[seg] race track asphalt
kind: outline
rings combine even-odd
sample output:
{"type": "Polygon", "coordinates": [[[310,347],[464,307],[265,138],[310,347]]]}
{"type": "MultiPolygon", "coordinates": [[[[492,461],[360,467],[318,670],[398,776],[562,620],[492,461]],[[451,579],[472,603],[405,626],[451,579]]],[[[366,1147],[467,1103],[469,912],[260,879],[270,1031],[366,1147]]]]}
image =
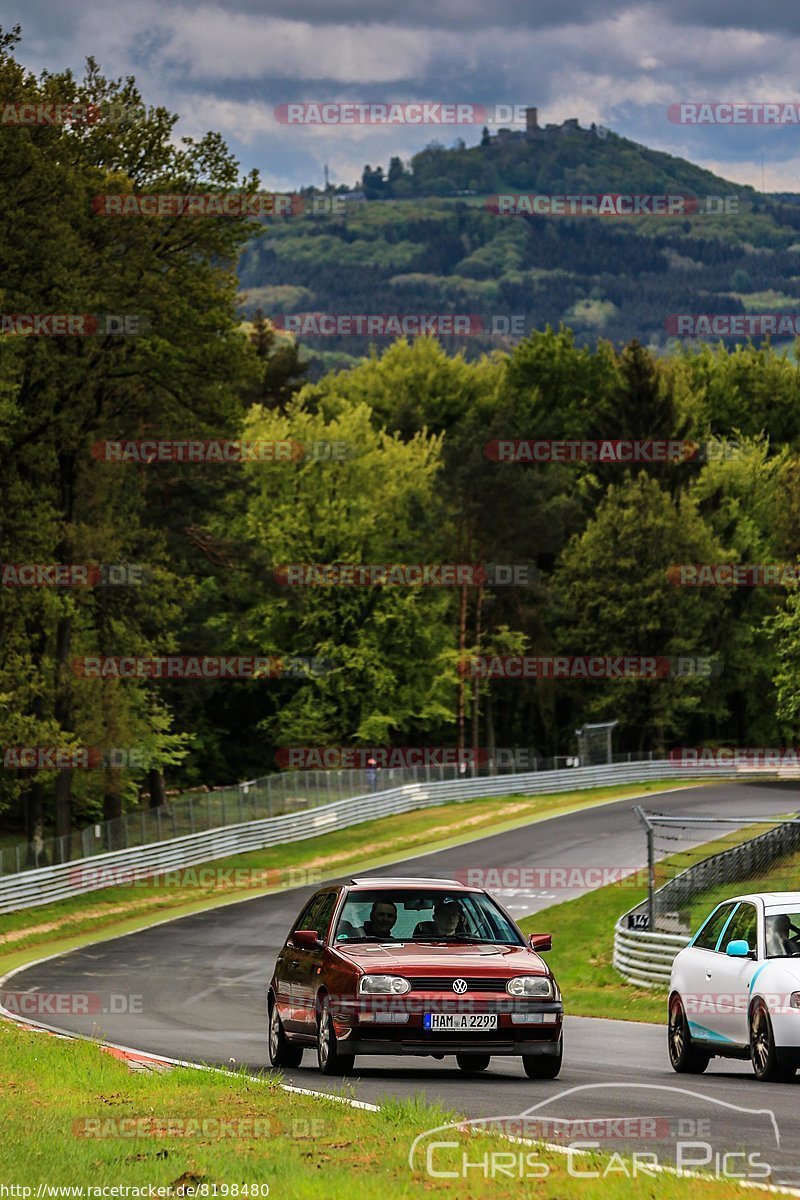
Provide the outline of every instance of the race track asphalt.
{"type": "MultiPolygon", "coordinates": [[[[568,1017],[565,1023],[565,1059],[560,1077],[551,1083],[527,1080],[518,1059],[494,1058],[486,1074],[462,1075],[452,1059],[404,1058],[359,1059],[347,1091],[355,1097],[378,1104],[387,1096],[406,1097],[419,1094],[469,1118],[518,1115],[539,1104],[538,1118],[657,1117],[661,1122],[655,1140],[635,1134],[599,1139],[604,1148],[655,1153],[660,1162],[673,1161],[679,1152],[710,1159],[704,1169],[744,1172],[760,1180],[764,1161],[772,1168],[771,1182],[800,1188],[800,1074],[791,1084],[757,1084],[748,1064],[715,1059],[703,1077],[676,1076],[668,1066],[664,1027],[641,1023],[568,1017]],[[755,1160],[714,1158],[725,1151],[760,1155],[755,1160]],[[704,1144],[690,1151],[684,1147],[692,1140],[704,1144]]],[[[306,887],[264,896],[171,921],[140,932],[73,951],[25,969],[4,985],[4,992],[92,993],[118,1012],[40,1018],[52,1027],[173,1058],[228,1066],[231,1059],[255,1072],[268,1071],[264,991],[288,929],[314,887],[306,887]]],[[[372,871],[368,874],[451,877],[467,868],[566,867],[639,868],[645,859],[644,835],[632,811],[634,801],[627,799],[536,823],[372,871]]],[[[649,809],[684,815],[765,816],[799,810],[800,792],[794,783],[723,783],[651,795],[641,802],[649,809]]],[[[498,895],[517,918],[582,892],[577,887],[498,891],[498,895]]],[[[285,1082],[321,1091],[341,1090],[342,1082],[320,1076],[313,1051],[306,1051],[302,1067],[285,1072],[285,1082]]],[[[712,835],[704,828],[698,842],[712,835]]]]}

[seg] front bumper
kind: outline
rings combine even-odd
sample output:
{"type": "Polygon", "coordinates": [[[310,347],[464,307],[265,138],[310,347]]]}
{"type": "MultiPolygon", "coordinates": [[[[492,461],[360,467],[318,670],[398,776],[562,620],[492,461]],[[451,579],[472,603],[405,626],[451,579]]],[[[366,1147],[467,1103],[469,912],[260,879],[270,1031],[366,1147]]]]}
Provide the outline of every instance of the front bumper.
{"type": "Polygon", "coordinates": [[[340,999],[332,1011],[339,1052],[346,1054],[430,1055],[475,1052],[497,1055],[558,1055],[563,1021],[563,1005],[560,1000],[525,1000],[496,996],[456,1000],[451,1000],[439,994],[426,996],[416,993],[411,997],[340,999]],[[469,1031],[460,1030],[434,1031],[424,1029],[424,1015],[431,1012],[476,1013],[498,1013],[497,1028],[469,1031]]]}
{"type": "Polygon", "coordinates": [[[536,1041],[503,1041],[489,1040],[488,1036],[467,1040],[461,1035],[456,1041],[446,1042],[438,1036],[433,1042],[410,1038],[402,1040],[374,1039],[359,1038],[353,1041],[339,1042],[337,1049],[340,1054],[416,1056],[444,1055],[462,1053],[482,1053],[494,1056],[557,1056],[559,1052],[558,1040],[536,1041]]]}

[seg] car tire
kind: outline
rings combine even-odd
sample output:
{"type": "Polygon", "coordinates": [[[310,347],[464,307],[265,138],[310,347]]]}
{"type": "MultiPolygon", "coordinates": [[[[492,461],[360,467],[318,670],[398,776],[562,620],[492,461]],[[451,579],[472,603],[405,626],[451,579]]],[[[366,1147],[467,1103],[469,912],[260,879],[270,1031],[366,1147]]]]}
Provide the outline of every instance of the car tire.
{"type": "Polygon", "coordinates": [[[268,1005],[269,1019],[269,1056],[271,1065],[276,1068],[290,1068],[297,1067],[301,1064],[303,1053],[303,1047],[290,1043],[287,1038],[278,1011],[277,1005],[273,999],[268,1005]]]}
{"type": "Polygon", "coordinates": [[[538,1079],[555,1079],[560,1073],[563,1055],[563,1035],[559,1038],[557,1054],[553,1055],[543,1055],[539,1054],[531,1055],[522,1054],[522,1061],[525,1073],[529,1078],[538,1079]]]}
{"type": "Polygon", "coordinates": [[[689,1023],[680,997],[675,995],[670,998],[668,1024],[668,1050],[671,1067],[678,1073],[701,1074],[707,1069],[711,1056],[693,1043],[689,1029],[689,1023]]]}
{"type": "Polygon", "coordinates": [[[327,997],[323,997],[319,1006],[317,1024],[317,1059],[320,1072],[330,1076],[347,1074],[353,1069],[354,1055],[344,1055],[339,1052],[329,1001],[327,997]]]}
{"type": "Polygon", "coordinates": [[[750,1028],[750,1052],[754,1074],[760,1082],[787,1082],[793,1078],[797,1069],[796,1059],[788,1059],[780,1052],[775,1044],[774,1035],[768,1011],[762,1002],[757,1002],[751,1015],[750,1028]]]}
{"type": "Polygon", "coordinates": [[[487,1069],[489,1065],[491,1056],[489,1054],[474,1052],[464,1052],[456,1054],[456,1061],[459,1068],[466,1073],[481,1072],[487,1069]]]}

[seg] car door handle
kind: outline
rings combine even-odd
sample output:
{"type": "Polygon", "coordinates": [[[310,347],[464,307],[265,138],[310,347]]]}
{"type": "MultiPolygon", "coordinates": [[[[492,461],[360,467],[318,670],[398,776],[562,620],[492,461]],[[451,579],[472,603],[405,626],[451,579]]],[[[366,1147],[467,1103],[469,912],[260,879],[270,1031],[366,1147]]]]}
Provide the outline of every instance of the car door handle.
{"type": "Polygon", "coordinates": [[[706,979],[710,980],[712,977],[712,972],[707,970],[706,975],[706,979]]]}
{"type": "Polygon", "coordinates": [[[298,967],[299,965],[299,960],[290,960],[290,966],[293,967],[298,967]]]}

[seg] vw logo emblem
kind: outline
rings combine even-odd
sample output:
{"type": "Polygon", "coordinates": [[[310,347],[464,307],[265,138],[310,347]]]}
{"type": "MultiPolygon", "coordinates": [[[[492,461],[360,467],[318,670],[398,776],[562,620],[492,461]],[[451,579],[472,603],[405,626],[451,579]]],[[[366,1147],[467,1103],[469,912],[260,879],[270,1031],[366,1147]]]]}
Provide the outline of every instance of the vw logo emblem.
{"type": "Polygon", "coordinates": [[[452,987],[454,992],[459,995],[463,994],[468,990],[468,986],[466,980],[462,978],[458,978],[453,981],[452,987]]]}

